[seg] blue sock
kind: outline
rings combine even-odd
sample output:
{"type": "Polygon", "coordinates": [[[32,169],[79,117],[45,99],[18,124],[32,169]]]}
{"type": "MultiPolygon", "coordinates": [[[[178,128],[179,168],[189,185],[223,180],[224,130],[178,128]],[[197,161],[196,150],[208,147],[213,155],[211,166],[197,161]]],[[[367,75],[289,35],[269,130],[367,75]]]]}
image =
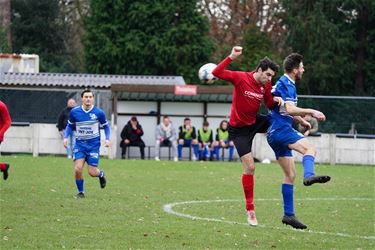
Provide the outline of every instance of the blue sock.
{"type": "Polygon", "coordinates": [[[98,178],[99,177],[100,178],[104,176],[104,174],[103,170],[100,170],[98,178]]]}
{"type": "Polygon", "coordinates": [[[219,156],[220,152],[219,151],[219,146],[215,146],[214,149],[216,156],[216,158],[219,162],[220,157],[219,156]]]}
{"type": "Polygon", "coordinates": [[[304,178],[306,178],[314,175],[314,157],[310,155],[304,155],[302,159],[302,163],[304,168],[304,178]]]}
{"type": "Polygon", "coordinates": [[[181,159],[182,157],[182,151],[183,145],[179,144],[178,147],[178,158],[181,159]]]}
{"type": "Polygon", "coordinates": [[[207,157],[208,155],[209,149],[208,151],[208,146],[205,146],[203,150],[203,157],[207,157]]]}
{"type": "Polygon", "coordinates": [[[194,149],[194,153],[196,157],[199,157],[199,145],[197,144],[195,144],[193,145],[194,149]]]}
{"type": "Polygon", "coordinates": [[[210,152],[210,161],[214,160],[213,159],[213,156],[214,152],[212,149],[210,152]]]}
{"type": "Polygon", "coordinates": [[[229,161],[233,160],[234,146],[229,146],[229,161]]]}
{"type": "Polygon", "coordinates": [[[199,150],[199,160],[202,160],[203,158],[203,150],[199,150]]]}
{"type": "Polygon", "coordinates": [[[282,184],[282,193],[284,204],[284,215],[289,216],[294,216],[294,200],[293,202],[294,185],[290,184],[282,184]]]}
{"type": "Polygon", "coordinates": [[[76,179],[76,185],[79,193],[83,193],[84,191],[84,179],[76,179]]]}

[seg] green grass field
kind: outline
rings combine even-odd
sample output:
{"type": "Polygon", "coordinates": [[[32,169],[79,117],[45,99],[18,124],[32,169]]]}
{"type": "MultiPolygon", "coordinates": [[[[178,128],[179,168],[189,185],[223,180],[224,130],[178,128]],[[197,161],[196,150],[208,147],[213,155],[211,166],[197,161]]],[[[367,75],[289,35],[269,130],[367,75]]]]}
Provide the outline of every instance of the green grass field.
{"type": "Polygon", "coordinates": [[[317,165],[316,172],[332,175],[332,180],[329,184],[306,187],[302,185],[302,167],[298,166],[298,175],[295,189],[296,215],[310,227],[308,231],[297,231],[281,224],[282,211],[281,188],[282,172],[276,164],[265,165],[257,163],[255,194],[255,203],[259,227],[252,227],[245,225],[244,201],[241,183],[241,163],[187,162],[112,160],[100,160],[107,177],[107,187],[101,190],[97,179],[89,177],[85,168],[85,188],[86,198],[78,200],[74,198],[76,191],[71,160],[60,157],[34,157],[17,155],[2,157],[1,161],[11,162],[10,176],[7,181],[0,180],[1,235],[0,242],[0,249],[55,248],[166,249],[248,249],[252,248],[301,249],[375,249],[375,213],[374,174],[375,168],[367,166],[333,166],[317,165]],[[179,202],[186,202],[169,206],[170,210],[178,215],[164,212],[163,205],[179,202]]]}

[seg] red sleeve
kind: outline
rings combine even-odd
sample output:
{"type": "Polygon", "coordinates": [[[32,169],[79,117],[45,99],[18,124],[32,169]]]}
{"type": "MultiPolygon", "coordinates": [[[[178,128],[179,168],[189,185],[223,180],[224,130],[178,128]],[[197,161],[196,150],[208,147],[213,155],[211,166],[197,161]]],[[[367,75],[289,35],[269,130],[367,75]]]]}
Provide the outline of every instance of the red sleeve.
{"type": "Polygon", "coordinates": [[[0,142],[2,142],[4,137],[4,135],[7,129],[9,128],[11,124],[11,120],[8,109],[4,103],[0,101],[0,142]]]}
{"type": "Polygon", "coordinates": [[[227,57],[223,60],[222,60],[212,72],[213,75],[223,80],[229,81],[233,82],[236,73],[237,72],[224,69],[232,62],[232,59],[229,57],[227,57]]]}
{"type": "Polygon", "coordinates": [[[271,110],[274,108],[275,104],[274,100],[273,102],[273,97],[271,93],[272,86],[271,83],[267,83],[265,86],[264,102],[267,108],[271,110]]]}

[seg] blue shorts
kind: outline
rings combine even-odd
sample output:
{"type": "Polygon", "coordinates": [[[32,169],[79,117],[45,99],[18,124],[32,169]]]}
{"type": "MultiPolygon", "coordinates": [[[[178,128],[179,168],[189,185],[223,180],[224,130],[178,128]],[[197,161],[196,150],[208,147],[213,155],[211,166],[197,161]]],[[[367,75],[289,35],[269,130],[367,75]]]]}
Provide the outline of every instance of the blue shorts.
{"type": "Polygon", "coordinates": [[[183,147],[190,147],[192,143],[192,139],[184,139],[184,142],[183,147]]]}
{"type": "Polygon", "coordinates": [[[97,167],[99,162],[100,154],[100,150],[99,152],[100,146],[97,145],[93,146],[88,144],[82,143],[76,143],[73,153],[73,160],[81,159],[84,158],[87,164],[94,167],[97,167]]]}
{"type": "Polygon", "coordinates": [[[292,156],[292,150],[287,145],[292,144],[304,138],[302,134],[291,127],[287,126],[283,127],[273,130],[271,125],[267,133],[267,140],[269,145],[270,145],[274,152],[277,159],[280,157],[285,157],[292,156]]]}

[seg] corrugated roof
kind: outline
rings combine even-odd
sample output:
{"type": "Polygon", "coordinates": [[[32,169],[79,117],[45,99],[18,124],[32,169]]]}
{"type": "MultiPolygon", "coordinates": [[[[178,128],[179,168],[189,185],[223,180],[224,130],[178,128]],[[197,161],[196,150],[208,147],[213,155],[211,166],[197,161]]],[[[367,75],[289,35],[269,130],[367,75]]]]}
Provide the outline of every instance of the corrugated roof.
{"type": "Polygon", "coordinates": [[[0,85],[9,86],[23,86],[27,87],[31,86],[48,87],[79,87],[110,88],[111,84],[138,85],[138,84],[151,85],[185,85],[185,82],[182,76],[157,76],[135,75],[115,75],[93,74],[78,74],[56,73],[22,73],[0,72],[0,85]]]}
{"type": "Polygon", "coordinates": [[[118,94],[117,98],[120,100],[144,101],[162,101],[167,102],[165,101],[176,102],[208,102],[213,103],[211,102],[224,103],[232,103],[232,96],[229,94],[208,94],[186,95],[175,95],[172,93],[156,93],[134,92],[122,92],[118,94]]]}

